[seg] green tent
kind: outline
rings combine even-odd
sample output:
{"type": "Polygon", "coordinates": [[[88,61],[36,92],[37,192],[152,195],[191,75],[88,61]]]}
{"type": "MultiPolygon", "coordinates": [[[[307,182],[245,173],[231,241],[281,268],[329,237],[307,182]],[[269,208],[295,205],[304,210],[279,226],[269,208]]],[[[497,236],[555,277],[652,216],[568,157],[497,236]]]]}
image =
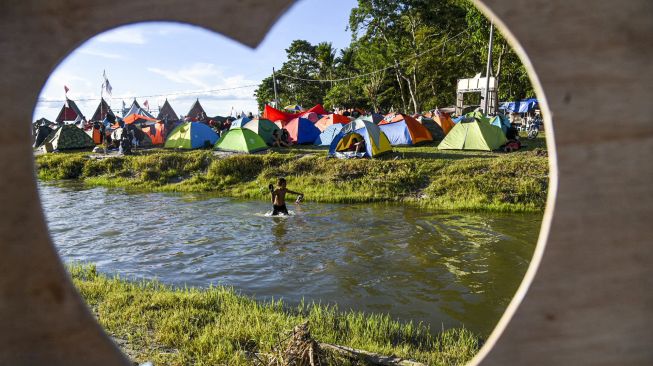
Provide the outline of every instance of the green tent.
{"type": "Polygon", "coordinates": [[[273,137],[273,133],[275,130],[279,131],[279,137],[280,135],[280,128],[275,124],[271,121],[266,119],[253,119],[245,124],[243,127],[252,131],[258,134],[268,145],[272,145],[274,141],[273,137]]]}
{"type": "Polygon", "coordinates": [[[209,148],[213,146],[218,139],[218,135],[208,126],[199,122],[186,122],[181,124],[169,133],[164,145],[165,148],[184,149],[192,149],[209,148]]]}
{"type": "Polygon", "coordinates": [[[69,125],[64,125],[53,131],[45,140],[41,146],[44,146],[46,152],[57,150],[82,149],[95,147],[95,144],[92,138],[81,129],[71,124],[69,125]]]}
{"type": "Polygon", "coordinates": [[[244,128],[235,128],[224,132],[220,139],[215,143],[215,148],[219,150],[250,153],[267,149],[268,147],[263,138],[251,130],[244,128]]]}
{"type": "Polygon", "coordinates": [[[492,125],[486,120],[480,120],[475,118],[465,119],[455,125],[438,146],[439,150],[484,150],[489,151],[496,150],[508,141],[500,128],[492,125]]]}

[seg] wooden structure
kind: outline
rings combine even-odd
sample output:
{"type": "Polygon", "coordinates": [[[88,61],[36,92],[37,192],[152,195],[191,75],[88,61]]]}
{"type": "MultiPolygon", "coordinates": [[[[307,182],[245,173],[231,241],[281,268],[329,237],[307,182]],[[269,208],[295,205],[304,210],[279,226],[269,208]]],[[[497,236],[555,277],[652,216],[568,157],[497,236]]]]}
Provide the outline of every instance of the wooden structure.
{"type": "MultiPolygon", "coordinates": [[[[546,120],[551,171],[548,202],[536,252],[523,283],[489,339],[472,365],[648,365],[653,363],[653,252],[650,247],[653,242],[653,121],[649,113],[630,113],[632,104],[646,105],[653,97],[653,89],[640,87],[653,84],[653,3],[649,0],[614,1],[558,0],[476,0],[480,8],[490,16],[522,58],[534,82],[546,120]],[[615,116],[627,116],[616,123],[615,116]]],[[[169,20],[192,23],[227,35],[249,46],[256,46],[276,19],[291,4],[291,0],[191,0],[184,2],[145,0],[72,0],[65,1],[27,0],[0,3],[1,80],[0,108],[3,112],[0,139],[0,205],[4,209],[0,221],[0,365],[131,365],[104,333],[76,293],[49,238],[36,187],[29,123],[40,89],[56,65],[71,51],[94,35],[117,26],[140,21],[169,20]],[[69,22],[71,11],[78,21],[69,22]],[[120,18],[106,16],[119,11],[120,18]]]]}
{"type": "MultiPolygon", "coordinates": [[[[464,100],[465,94],[472,93],[480,93],[481,99],[480,109],[484,110],[487,102],[484,97],[486,93],[485,91],[487,87],[487,77],[482,77],[478,77],[465,79],[459,79],[457,82],[456,115],[462,115],[464,107],[465,109],[464,100]]],[[[494,115],[498,110],[498,103],[497,92],[498,86],[496,78],[491,76],[489,83],[488,101],[489,99],[488,115],[494,115]]]]}

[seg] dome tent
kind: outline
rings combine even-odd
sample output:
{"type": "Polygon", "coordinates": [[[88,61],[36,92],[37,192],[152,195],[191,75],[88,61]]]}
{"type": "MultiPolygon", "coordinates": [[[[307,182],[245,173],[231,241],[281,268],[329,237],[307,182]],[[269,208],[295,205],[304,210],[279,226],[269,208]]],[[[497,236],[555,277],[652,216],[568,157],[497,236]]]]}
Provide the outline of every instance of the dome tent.
{"type": "Polygon", "coordinates": [[[432,141],[433,138],[429,130],[412,117],[407,115],[398,114],[393,117],[382,120],[378,125],[388,138],[392,146],[401,145],[414,145],[419,143],[432,141]]]}
{"type": "Polygon", "coordinates": [[[218,139],[218,135],[208,126],[199,122],[185,122],[176,127],[167,137],[164,147],[167,148],[195,149],[207,147],[212,147],[218,139]]]}
{"type": "Polygon", "coordinates": [[[268,145],[272,145],[273,141],[274,141],[273,134],[274,131],[280,131],[280,128],[276,124],[269,120],[260,118],[262,119],[254,119],[246,123],[243,127],[252,131],[258,134],[268,145]]]}
{"type": "Polygon", "coordinates": [[[300,144],[313,143],[320,134],[320,130],[309,120],[304,118],[299,117],[294,119],[287,123],[283,125],[283,128],[287,130],[289,134],[289,141],[295,144],[300,144]]]}
{"type": "Polygon", "coordinates": [[[249,129],[245,128],[235,128],[227,131],[221,136],[214,146],[215,149],[226,151],[251,153],[268,149],[268,146],[261,136],[249,129]]]}
{"type": "Polygon", "coordinates": [[[490,151],[495,150],[507,142],[507,140],[501,129],[492,125],[486,120],[482,120],[475,118],[468,118],[460,121],[449,133],[442,142],[438,145],[438,149],[443,150],[481,150],[490,151]]]}
{"type": "Polygon", "coordinates": [[[323,146],[329,146],[333,140],[340,132],[343,128],[343,125],[337,123],[330,126],[323,131],[314,142],[314,145],[323,146]]]}
{"type": "Polygon", "coordinates": [[[345,151],[349,149],[354,137],[361,138],[365,141],[366,150],[365,154],[370,157],[374,157],[393,150],[387,137],[379,127],[373,123],[362,119],[357,119],[349,124],[345,125],[337,136],[332,140],[328,154],[332,156],[339,152],[345,151]]]}

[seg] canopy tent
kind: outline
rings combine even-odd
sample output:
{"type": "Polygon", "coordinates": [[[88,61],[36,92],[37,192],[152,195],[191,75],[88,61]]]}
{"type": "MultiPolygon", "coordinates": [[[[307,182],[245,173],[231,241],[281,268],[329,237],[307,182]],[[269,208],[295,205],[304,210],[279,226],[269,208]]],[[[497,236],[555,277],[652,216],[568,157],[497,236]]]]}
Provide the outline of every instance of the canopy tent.
{"type": "Polygon", "coordinates": [[[504,134],[505,135],[511,127],[511,124],[509,119],[506,115],[502,114],[497,114],[497,115],[491,118],[490,120],[490,124],[495,126],[501,128],[504,134]]]}
{"type": "Polygon", "coordinates": [[[171,106],[167,99],[166,99],[162,107],[160,107],[158,115],[156,119],[167,122],[171,121],[175,121],[180,120],[178,116],[171,106]]]}
{"type": "Polygon", "coordinates": [[[208,147],[212,147],[218,139],[218,135],[208,126],[202,123],[196,122],[186,122],[181,124],[171,131],[166,140],[164,147],[169,148],[191,149],[195,149],[208,147]]]}
{"type": "Polygon", "coordinates": [[[343,124],[336,123],[331,125],[324,130],[318,137],[314,142],[314,145],[323,146],[329,146],[332,142],[334,138],[338,135],[343,128],[343,124]]]}
{"type": "Polygon", "coordinates": [[[411,116],[407,115],[397,114],[391,118],[389,116],[378,124],[379,127],[385,134],[388,138],[392,146],[401,145],[414,145],[419,143],[432,141],[433,138],[429,130],[411,116]]]}
{"type": "Polygon", "coordinates": [[[518,101],[508,102],[504,102],[498,109],[511,113],[527,113],[539,108],[539,104],[537,98],[531,98],[518,101]]]}
{"type": "Polygon", "coordinates": [[[126,128],[130,129],[134,135],[134,140],[132,140],[132,144],[137,147],[151,147],[153,144],[153,142],[148,134],[138,128],[132,127],[127,127],[123,128],[119,128],[114,130],[111,134],[111,138],[116,141],[120,140],[126,128]]]}
{"type": "Polygon", "coordinates": [[[153,115],[152,115],[147,111],[140,106],[136,100],[135,98],[129,110],[126,111],[123,115],[123,119],[128,117],[129,116],[136,114],[143,116],[145,116],[154,120],[156,120],[153,115]]]}
{"type": "Polygon", "coordinates": [[[196,122],[197,121],[201,122],[205,120],[207,115],[204,109],[201,105],[198,98],[196,100],[187,114],[186,117],[190,119],[190,121],[196,122]]]}
{"type": "Polygon", "coordinates": [[[131,114],[123,119],[124,124],[137,124],[137,125],[150,123],[148,124],[158,121],[154,118],[152,118],[145,115],[137,114],[131,114]]]}
{"type": "Polygon", "coordinates": [[[308,112],[314,112],[319,115],[323,115],[328,113],[324,109],[321,104],[317,104],[317,105],[304,112],[294,113],[287,113],[276,109],[268,105],[265,106],[263,114],[263,118],[273,121],[283,120],[287,122],[293,119],[301,116],[301,114],[308,112]]]}
{"type": "Polygon", "coordinates": [[[216,143],[214,147],[219,150],[237,152],[252,153],[268,149],[268,146],[261,136],[249,129],[245,128],[234,128],[225,132],[216,143]]]}
{"type": "Polygon", "coordinates": [[[298,117],[282,126],[288,131],[289,135],[289,142],[296,144],[300,144],[313,143],[320,134],[320,130],[309,120],[304,118],[298,117]]]}
{"type": "Polygon", "coordinates": [[[55,121],[59,123],[72,122],[78,123],[80,121],[85,117],[74,101],[67,98],[66,97],[66,101],[62,107],[55,121]]]}
{"type": "Polygon", "coordinates": [[[365,141],[366,155],[370,157],[374,157],[393,150],[387,137],[377,125],[365,120],[358,119],[346,125],[342,129],[330,144],[329,155],[335,155],[335,153],[345,151],[349,149],[353,141],[353,137],[361,138],[365,141]]]}
{"type": "Polygon", "coordinates": [[[252,120],[248,117],[243,117],[233,121],[231,124],[230,129],[241,128],[246,124],[252,120]]]}
{"type": "Polygon", "coordinates": [[[338,114],[329,114],[325,115],[314,124],[319,130],[323,132],[330,126],[336,124],[346,124],[351,121],[348,117],[338,114]]]}
{"type": "Polygon", "coordinates": [[[501,129],[494,126],[485,120],[473,118],[467,118],[458,123],[447,135],[443,141],[439,144],[438,149],[443,150],[481,150],[490,151],[495,150],[507,142],[507,140],[501,129]]]}
{"type": "Polygon", "coordinates": [[[275,131],[280,131],[280,128],[275,124],[273,122],[266,119],[253,119],[245,124],[243,128],[248,129],[258,134],[266,143],[270,145],[274,142],[273,133],[275,131]]]}
{"type": "Polygon", "coordinates": [[[142,127],[142,131],[149,137],[153,145],[162,145],[165,143],[166,133],[167,133],[165,125],[162,121],[158,121],[153,124],[148,126],[142,127]]]}
{"type": "Polygon", "coordinates": [[[91,122],[99,121],[103,121],[108,118],[111,121],[115,121],[116,116],[115,115],[106,101],[102,98],[99,104],[90,120],[91,122]]]}
{"type": "Polygon", "coordinates": [[[62,125],[62,126],[53,131],[45,140],[42,145],[44,147],[46,152],[51,152],[55,150],[61,150],[80,149],[91,148],[95,146],[93,139],[82,130],[74,125],[62,125]]]}
{"type": "Polygon", "coordinates": [[[433,116],[434,121],[440,126],[444,134],[444,135],[448,134],[455,125],[455,124],[450,115],[450,114],[436,110],[433,116]]]}

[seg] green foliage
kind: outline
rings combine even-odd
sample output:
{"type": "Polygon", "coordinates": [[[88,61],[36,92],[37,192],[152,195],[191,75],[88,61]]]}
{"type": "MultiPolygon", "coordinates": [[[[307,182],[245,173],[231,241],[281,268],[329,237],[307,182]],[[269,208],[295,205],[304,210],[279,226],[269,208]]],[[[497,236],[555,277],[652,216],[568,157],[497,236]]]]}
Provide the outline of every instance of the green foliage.
{"type": "Polygon", "coordinates": [[[293,308],[280,301],[257,301],[252,298],[238,294],[231,288],[219,286],[206,289],[190,288],[173,288],[154,281],[132,282],[99,274],[93,265],[72,264],[68,266],[75,285],[87,304],[96,314],[101,325],[110,335],[127,341],[132,358],[137,362],[152,361],[157,365],[182,365],[251,364],[255,361],[247,353],[269,354],[274,352],[273,348],[295,326],[308,321],[312,335],[317,341],[337,344],[379,353],[413,359],[432,365],[463,365],[473,357],[480,347],[481,342],[477,336],[465,329],[450,329],[434,335],[427,325],[397,322],[386,315],[339,311],[337,307],[303,302],[293,308]]]}

